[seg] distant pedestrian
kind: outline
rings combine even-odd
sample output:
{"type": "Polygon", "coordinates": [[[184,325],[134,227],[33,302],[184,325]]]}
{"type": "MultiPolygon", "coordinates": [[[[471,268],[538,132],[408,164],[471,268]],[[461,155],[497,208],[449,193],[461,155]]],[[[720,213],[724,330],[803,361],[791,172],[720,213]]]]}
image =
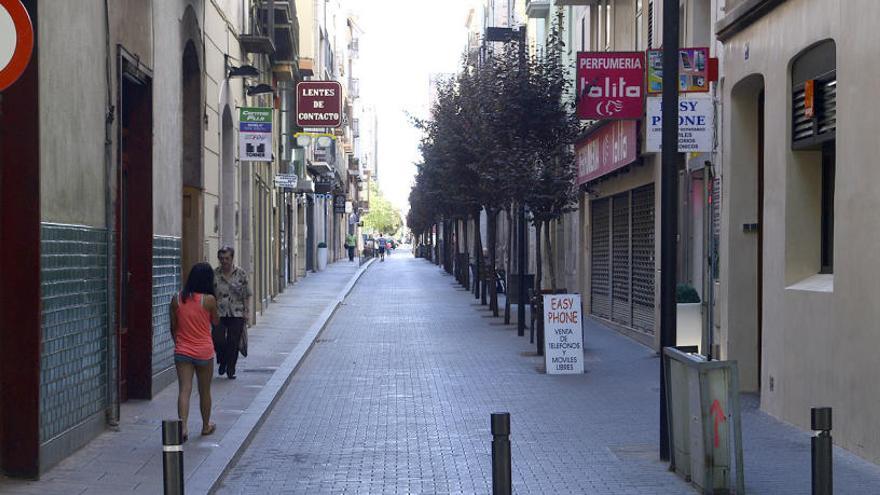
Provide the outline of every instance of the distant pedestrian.
{"type": "Polygon", "coordinates": [[[386,249],[387,245],[387,241],[383,233],[380,233],[377,242],[378,250],[381,262],[384,262],[386,249]]]}
{"type": "Polygon", "coordinates": [[[174,359],[179,385],[178,406],[178,416],[183,424],[183,441],[188,440],[188,418],[194,373],[197,377],[202,425],[201,435],[209,435],[215,431],[216,426],[210,422],[211,404],[211,386],[214,352],[211,335],[211,325],[219,323],[217,302],[214,296],[214,272],[208,263],[197,263],[191,270],[184,288],[171,300],[170,321],[170,329],[174,343],[174,359]]]}
{"type": "Polygon", "coordinates": [[[226,374],[229,379],[236,379],[236,366],[243,333],[247,331],[246,327],[250,313],[250,308],[249,304],[251,295],[246,272],[242,269],[234,265],[234,248],[230,246],[225,246],[218,251],[219,266],[215,271],[214,286],[217,299],[220,323],[214,327],[213,336],[214,346],[217,353],[218,372],[221,376],[226,374]]]}
{"type": "Polygon", "coordinates": [[[354,262],[354,255],[357,243],[357,239],[354,234],[350,234],[346,236],[345,248],[347,249],[348,255],[350,262],[354,262]]]}

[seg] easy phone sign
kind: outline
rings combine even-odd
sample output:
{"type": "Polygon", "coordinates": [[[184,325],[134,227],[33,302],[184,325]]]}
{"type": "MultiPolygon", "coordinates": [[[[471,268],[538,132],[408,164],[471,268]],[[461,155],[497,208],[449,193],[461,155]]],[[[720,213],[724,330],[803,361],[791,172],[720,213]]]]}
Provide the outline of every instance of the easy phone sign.
{"type": "Polygon", "coordinates": [[[263,108],[241,107],[239,111],[239,148],[240,160],[247,161],[272,161],[272,108],[263,108]]]}
{"type": "Polygon", "coordinates": [[[4,90],[14,83],[22,74],[28,65],[33,50],[34,34],[29,14],[20,0],[0,0],[0,91],[4,90]]]}
{"type": "Polygon", "coordinates": [[[545,362],[547,374],[584,374],[584,357],[581,312],[581,296],[576,294],[543,295],[545,339],[545,362]]]}
{"type": "Polygon", "coordinates": [[[645,52],[579,52],[577,58],[577,114],[580,119],[591,120],[616,119],[637,119],[642,116],[644,99],[645,52]]]}
{"type": "MultiPolygon", "coordinates": [[[[714,99],[710,96],[690,96],[679,98],[678,152],[710,152],[714,150],[715,116],[714,99]]],[[[647,105],[646,130],[646,152],[661,152],[662,138],[662,97],[649,97],[647,105]]]]}

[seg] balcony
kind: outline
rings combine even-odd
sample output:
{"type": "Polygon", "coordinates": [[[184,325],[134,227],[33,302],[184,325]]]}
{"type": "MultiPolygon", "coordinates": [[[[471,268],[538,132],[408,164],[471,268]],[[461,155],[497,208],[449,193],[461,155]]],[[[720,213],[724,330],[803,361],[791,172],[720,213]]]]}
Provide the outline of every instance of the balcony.
{"type": "Polygon", "coordinates": [[[298,54],[299,26],[294,2],[286,0],[273,0],[273,15],[269,15],[270,4],[269,0],[254,0],[251,9],[251,19],[250,32],[241,36],[240,41],[243,50],[248,53],[258,53],[271,56],[275,62],[287,62],[293,67],[298,67],[298,54]]]}
{"type": "Polygon", "coordinates": [[[312,150],[311,156],[308,163],[310,171],[313,173],[322,174],[332,173],[336,164],[336,148],[335,144],[324,148],[315,146],[312,150]]]}
{"type": "Polygon", "coordinates": [[[526,0],[526,13],[529,18],[545,18],[549,17],[551,4],[550,0],[526,0]]]}

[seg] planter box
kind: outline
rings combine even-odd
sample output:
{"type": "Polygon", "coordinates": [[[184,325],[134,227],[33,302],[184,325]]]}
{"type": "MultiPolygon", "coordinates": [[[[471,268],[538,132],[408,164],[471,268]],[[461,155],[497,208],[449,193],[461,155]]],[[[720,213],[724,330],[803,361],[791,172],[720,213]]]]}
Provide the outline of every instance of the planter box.
{"type": "Polygon", "coordinates": [[[324,247],[319,247],[317,250],[317,267],[320,272],[325,269],[327,264],[328,258],[328,248],[324,247]]]}
{"type": "Polygon", "coordinates": [[[677,308],[676,333],[676,346],[696,346],[700,347],[702,342],[702,314],[701,316],[702,303],[678,303],[677,308]]]}

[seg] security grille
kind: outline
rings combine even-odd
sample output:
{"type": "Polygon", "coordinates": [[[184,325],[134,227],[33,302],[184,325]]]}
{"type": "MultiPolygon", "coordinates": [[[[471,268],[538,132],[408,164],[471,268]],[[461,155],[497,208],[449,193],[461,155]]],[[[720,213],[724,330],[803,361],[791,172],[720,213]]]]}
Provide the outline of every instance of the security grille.
{"type": "Polygon", "coordinates": [[[654,184],[632,190],[632,298],[633,328],[649,334],[654,334],[655,294],[655,259],[654,242],[655,238],[654,221],[655,216],[654,205],[654,184]]]}
{"type": "Polygon", "coordinates": [[[610,227],[609,223],[610,215],[610,203],[609,198],[594,200],[591,204],[591,225],[592,229],[591,252],[591,312],[596,316],[610,320],[611,312],[609,266],[610,254],[610,227]]]}
{"type": "Polygon", "coordinates": [[[630,193],[628,192],[612,196],[612,321],[630,327],[632,322],[632,315],[630,301],[630,261],[630,193]]]}
{"type": "Polygon", "coordinates": [[[802,149],[814,147],[824,142],[835,138],[836,128],[836,93],[837,85],[836,74],[833,70],[831,73],[815,80],[814,99],[815,116],[811,118],[805,116],[805,83],[800,83],[792,88],[792,140],[794,149],[802,149]]]}

